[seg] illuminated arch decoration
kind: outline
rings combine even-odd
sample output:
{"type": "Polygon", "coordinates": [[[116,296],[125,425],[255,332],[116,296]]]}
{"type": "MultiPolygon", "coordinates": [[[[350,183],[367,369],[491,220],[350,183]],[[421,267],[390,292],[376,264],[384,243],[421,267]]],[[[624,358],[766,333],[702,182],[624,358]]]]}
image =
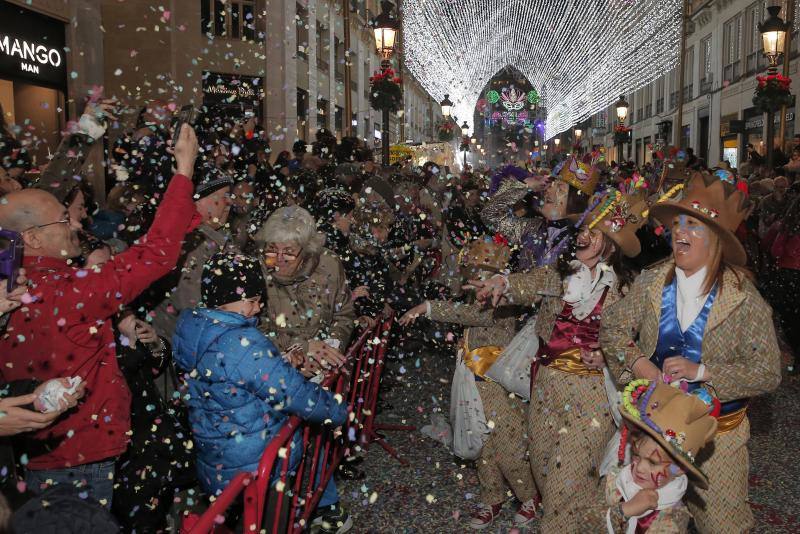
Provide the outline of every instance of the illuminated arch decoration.
{"type": "MultiPolygon", "coordinates": [[[[506,67],[517,68],[538,91],[539,105],[547,109],[545,137],[550,138],[608,106],[622,94],[638,89],[673,68],[678,59],[681,0],[403,0],[404,53],[409,69],[435,99],[442,100],[446,92],[454,103],[452,114],[471,123],[475,106],[487,82],[506,67]]],[[[502,97],[490,91],[485,97],[493,105],[502,97]]]]}

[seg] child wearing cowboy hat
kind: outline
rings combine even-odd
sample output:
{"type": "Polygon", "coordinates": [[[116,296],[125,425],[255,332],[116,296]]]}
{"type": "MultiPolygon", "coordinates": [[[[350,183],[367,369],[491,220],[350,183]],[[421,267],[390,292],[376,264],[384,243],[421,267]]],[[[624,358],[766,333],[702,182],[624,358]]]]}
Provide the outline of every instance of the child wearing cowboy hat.
{"type": "Polygon", "coordinates": [[[695,464],[698,452],[705,444],[712,441],[717,429],[717,421],[711,414],[715,405],[707,391],[702,390],[689,394],[661,382],[638,379],[628,384],[623,393],[621,411],[626,424],[620,449],[620,457],[624,459],[627,442],[631,445],[630,463],[614,470],[606,477],[605,503],[584,510],[583,520],[588,531],[633,534],[677,533],[686,532],[690,515],[683,501],[690,479],[701,487],[708,488],[708,478],[695,464]]]}

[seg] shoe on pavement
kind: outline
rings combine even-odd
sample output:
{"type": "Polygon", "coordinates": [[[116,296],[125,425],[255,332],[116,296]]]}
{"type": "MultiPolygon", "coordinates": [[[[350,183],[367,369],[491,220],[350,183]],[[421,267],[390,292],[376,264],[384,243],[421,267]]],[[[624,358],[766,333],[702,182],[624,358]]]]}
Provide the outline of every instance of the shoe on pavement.
{"type": "Polygon", "coordinates": [[[312,527],[320,527],[319,532],[327,534],[343,534],[349,531],[353,527],[353,522],[351,517],[339,502],[337,503],[317,510],[318,514],[312,522],[312,527]]]}
{"type": "Polygon", "coordinates": [[[488,505],[481,503],[479,508],[471,517],[469,524],[470,527],[475,530],[481,530],[490,526],[495,518],[498,516],[502,508],[502,503],[492,505],[488,505]]]}
{"type": "Polygon", "coordinates": [[[515,526],[521,526],[526,525],[536,519],[540,518],[538,511],[538,499],[534,498],[524,502],[519,507],[514,517],[514,522],[515,526]]]}

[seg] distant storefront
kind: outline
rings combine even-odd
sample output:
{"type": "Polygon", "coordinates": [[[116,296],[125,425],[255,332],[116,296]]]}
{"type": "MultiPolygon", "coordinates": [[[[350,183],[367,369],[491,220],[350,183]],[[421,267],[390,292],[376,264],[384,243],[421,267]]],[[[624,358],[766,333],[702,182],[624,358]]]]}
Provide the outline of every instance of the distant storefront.
{"type": "Polygon", "coordinates": [[[0,2],[0,103],[7,122],[20,125],[24,129],[17,134],[27,145],[35,165],[46,161],[49,147],[57,145],[59,133],[65,125],[64,105],[67,91],[67,56],[65,48],[65,24],[58,20],[7,2],[0,2]]]}
{"type": "Polygon", "coordinates": [[[264,109],[264,79],[260,77],[233,74],[204,71],[203,76],[203,105],[217,109],[234,118],[241,118],[253,114],[259,123],[263,123],[264,109]]]}

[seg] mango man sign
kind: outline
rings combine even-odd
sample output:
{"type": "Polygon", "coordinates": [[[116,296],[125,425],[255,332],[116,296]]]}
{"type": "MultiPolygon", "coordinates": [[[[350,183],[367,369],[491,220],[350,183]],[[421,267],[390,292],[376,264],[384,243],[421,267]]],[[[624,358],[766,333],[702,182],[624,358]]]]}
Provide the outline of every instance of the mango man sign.
{"type": "Polygon", "coordinates": [[[0,5],[0,77],[15,80],[29,81],[34,84],[48,86],[65,91],[66,81],[65,25],[61,22],[4,1],[0,5]]]}

